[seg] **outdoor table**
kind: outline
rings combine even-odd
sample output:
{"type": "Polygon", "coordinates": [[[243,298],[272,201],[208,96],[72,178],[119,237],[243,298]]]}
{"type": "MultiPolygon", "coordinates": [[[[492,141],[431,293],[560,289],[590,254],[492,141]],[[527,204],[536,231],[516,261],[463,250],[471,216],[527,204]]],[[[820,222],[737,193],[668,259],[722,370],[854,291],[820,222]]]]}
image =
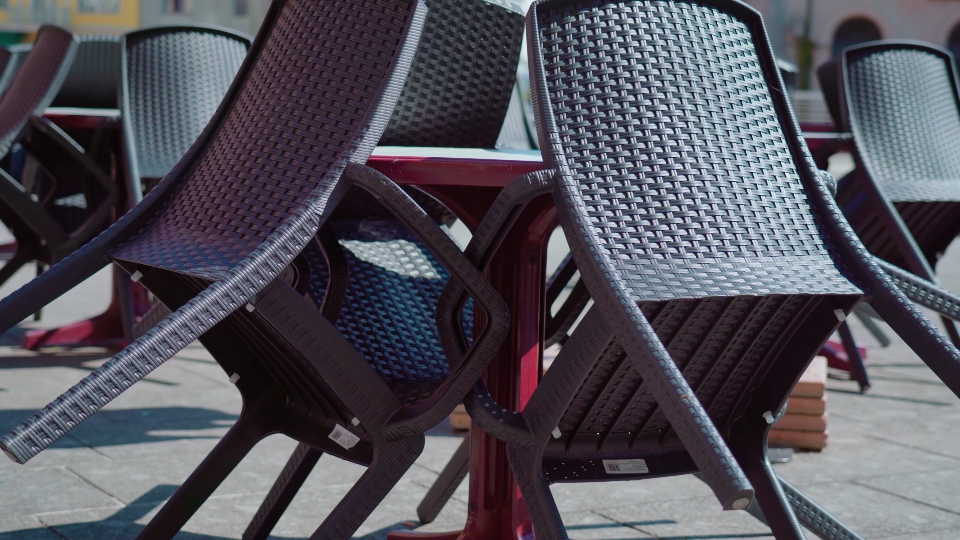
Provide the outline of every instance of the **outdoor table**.
{"type": "MultiPolygon", "coordinates": [[[[521,411],[538,383],[541,371],[546,248],[550,235],[559,223],[550,196],[541,196],[530,202],[514,224],[487,269],[487,278],[507,303],[511,314],[511,324],[508,336],[487,371],[486,382],[492,396],[503,406],[521,411]]],[[[473,149],[378,147],[367,163],[400,184],[415,185],[440,200],[460,218],[469,229],[475,230],[502,188],[518,176],[544,168],[539,151],[504,151],[473,149]]],[[[479,429],[471,434],[468,517],[465,530],[450,533],[427,535],[423,533],[395,531],[387,537],[392,539],[423,538],[490,540],[533,537],[532,526],[507,460],[504,444],[479,429]]]]}

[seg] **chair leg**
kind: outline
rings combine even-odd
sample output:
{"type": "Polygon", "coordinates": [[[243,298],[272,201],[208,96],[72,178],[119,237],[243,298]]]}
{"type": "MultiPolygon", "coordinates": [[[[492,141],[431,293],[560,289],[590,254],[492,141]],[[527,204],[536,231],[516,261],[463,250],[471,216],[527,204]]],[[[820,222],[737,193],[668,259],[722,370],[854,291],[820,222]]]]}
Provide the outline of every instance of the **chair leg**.
{"type": "Polygon", "coordinates": [[[290,458],[254,517],[243,534],[242,540],[265,540],[269,535],[320,458],[323,452],[304,443],[300,443],[290,458]]]}
{"type": "Polygon", "coordinates": [[[400,479],[423,451],[425,440],[423,434],[392,441],[379,440],[374,442],[373,460],[366,471],[313,534],[310,540],[347,540],[352,536],[400,479]]]}
{"type": "Polygon", "coordinates": [[[18,249],[13,256],[0,270],[0,286],[12,277],[21,267],[30,262],[31,258],[23,253],[18,249]]]}
{"type": "Polygon", "coordinates": [[[796,514],[800,522],[808,529],[824,540],[862,540],[864,539],[830,514],[790,484],[778,476],[779,483],[796,514]]]}
{"type": "Polygon", "coordinates": [[[464,440],[423,499],[417,509],[417,513],[421,523],[426,524],[432,522],[438,515],[456,489],[462,482],[469,472],[469,453],[470,439],[469,434],[464,440]]]}
{"type": "Polygon", "coordinates": [[[234,425],[190,476],[164,505],[158,513],[137,536],[137,540],[167,540],[173,538],[193,515],[250,451],[269,431],[266,420],[271,415],[281,409],[283,403],[269,396],[254,402],[248,410],[245,403],[244,410],[234,425]]]}
{"type": "Polygon", "coordinates": [[[944,325],[948,335],[955,346],[960,347],[960,335],[957,330],[955,324],[953,320],[945,316],[941,316],[941,319],[944,325]]]}
{"type": "Polygon", "coordinates": [[[568,540],[558,508],[550,490],[549,485],[542,472],[542,453],[535,450],[525,449],[508,445],[507,450],[507,456],[530,515],[533,526],[535,536],[537,540],[568,540]]]}
{"type": "Polygon", "coordinates": [[[866,304],[861,304],[854,310],[854,314],[864,327],[869,331],[882,347],[887,347],[891,344],[890,340],[879,326],[874,321],[871,315],[865,312],[865,311],[861,306],[866,304]]]}
{"type": "Polygon", "coordinates": [[[800,524],[780,483],[780,479],[769,462],[766,452],[766,428],[762,426],[753,426],[752,433],[749,432],[730,447],[740,466],[754,488],[756,499],[759,504],[766,522],[778,540],[804,540],[805,536],[801,529],[800,524]]]}
{"type": "Polygon", "coordinates": [[[853,336],[847,323],[843,321],[839,328],[840,337],[850,365],[851,374],[851,378],[857,381],[860,387],[861,392],[867,391],[871,385],[867,372],[853,336]]]}

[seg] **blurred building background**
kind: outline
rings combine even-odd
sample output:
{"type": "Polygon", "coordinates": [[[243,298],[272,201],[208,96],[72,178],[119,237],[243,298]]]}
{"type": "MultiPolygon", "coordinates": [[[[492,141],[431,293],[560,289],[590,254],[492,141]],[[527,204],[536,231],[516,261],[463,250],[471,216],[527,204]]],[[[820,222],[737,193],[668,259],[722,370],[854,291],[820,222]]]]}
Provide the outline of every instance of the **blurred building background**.
{"type": "Polygon", "coordinates": [[[229,27],[251,35],[255,34],[269,4],[269,0],[0,0],[0,46],[31,40],[31,35],[41,24],[50,23],[64,26],[79,34],[109,33],[120,34],[139,28],[161,25],[186,24],[211,24],[229,27]]]}

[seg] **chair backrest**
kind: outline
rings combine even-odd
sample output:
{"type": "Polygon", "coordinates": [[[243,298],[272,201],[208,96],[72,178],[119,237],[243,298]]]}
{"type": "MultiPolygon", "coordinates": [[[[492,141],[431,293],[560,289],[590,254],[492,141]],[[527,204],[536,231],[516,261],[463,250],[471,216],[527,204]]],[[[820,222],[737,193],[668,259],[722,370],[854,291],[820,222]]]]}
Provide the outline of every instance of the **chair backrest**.
{"type": "MultiPolygon", "coordinates": [[[[569,400],[549,405],[559,430],[547,452],[604,453],[656,458],[647,452],[685,451],[704,469],[703,445],[678,411],[700,411],[671,403],[677,392],[692,392],[721,434],[726,434],[746,410],[764,406],[775,411],[838,322],[834,309],[850,310],[863,293],[840,272],[819,226],[830,218],[818,216],[807,194],[820,187],[817,171],[802,141],[758,12],[736,0],[656,1],[542,0],[528,12],[528,43],[537,127],[545,163],[557,170],[554,190],[560,221],[578,269],[595,302],[595,315],[609,321],[609,335],[573,334],[568,344],[594,340],[597,352],[584,372],[561,354],[541,383],[582,376],[569,400]],[[675,387],[665,392],[657,377],[664,377],[675,387]]],[[[593,462],[591,473],[563,468],[547,473],[551,480],[612,478],[593,462]]],[[[675,463],[669,466],[676,473],[691,471],[675,463]]]]}
{"type": "Polygon", "coordinates": [[[423,33],[410,73],[380,144],[400,146],[426,146],[494,148],[500,132],[513,90],[523,34],[523,16],[520,8],[505,0],[439,0],[431,3],[423,33]]]}
{"type": "Polygon", "coordinates": [[[110,109],[118,107],[118,91],[120,72],[120,37],[112,35],[86,35],[81,37],[75,58],[59,92],[54,99],[50,106],[59,107],[102,108],[110,109]]]}
{"type": "Polygon", "coordinates": [[[289,0],[273,4],[243,66],[208,126],[175,167],[145,199],[144,204],[170,197],[146,230],[114,252],[116,257],[219,280],[283,226],[287,232],[319,219],[318,208],[332,207],[331,197],[348,160],[366,161],[380,137],[405,79],[426,10],[422,3],[399,0],[289,0]]]}
{"type": "Polygon", "coordinates": [[[849,48],[842,52],[842,110],[852,132],[858,157],[872,180],[881,185],[886,195],[894,201],[960,201],[960,112],[956,67],[951,52],[929,44],[898,41],[880,41],[849,48]]]}
{"type": "Polygon", "coordinates": [[[0,100],[0,156],[5,155],[23,127],[33,114],[41,114],[52,101],[65,78],[77,49],[78,42],[76,37],[65,29],[51,25],[44,25],[38,30],[36,39],[31,50],[14,76],[7,91],[0,100]]]}
{"type": "Polygon", "coordinates": [[[804,182],[816,182],[813,165],[803,147],[771,52],[762,45],[764,33],[758,13],[740,2],[722,2],[723,12],[710,3],[644,1],[610,6],[597,2],[559,0],[535,5],[538,42],[530,44],[534,102],[538,104],[538,130],[546,161],[560,171],[558,185],[576,230],[565,228],[566,236],[581,254],[597,253],[596,262],[611,275],[620,275],[636,300],[763,294],[831,293],[851,287],[838,272],[826,248],[804,190],[804,182]],[[644,279],[642,287],[628,285],[644,279]]]}
{"type": "Polygon", "coordinates": [[[5,50],[10,54],[10,59],[5,65],[0,75],[0,97],[4,94],[9,87],[15,75],[23,63],[33,46],[32,44],[17,44],[9,47],[5,50]]]}
{"type": "Polygon", "coordinates": [[[522,150],[532,150],[538,148],[535,135],[528,118],[518,84],[514,86],[504,121],[495,146],[499,149],[522,150]]]}
{"type": "Polygon", "coordinates": [[[135,195],[133,203],[140,198],[140,179],[158,179],[167,175],[195,141],[216,111],[240,68],[250,45],[250,38],[228,30],[206,27],[177,26],[146,29],[126,34],[121,43],[121,107],[125,140],[124,152],[125,166],[135,195]]]}

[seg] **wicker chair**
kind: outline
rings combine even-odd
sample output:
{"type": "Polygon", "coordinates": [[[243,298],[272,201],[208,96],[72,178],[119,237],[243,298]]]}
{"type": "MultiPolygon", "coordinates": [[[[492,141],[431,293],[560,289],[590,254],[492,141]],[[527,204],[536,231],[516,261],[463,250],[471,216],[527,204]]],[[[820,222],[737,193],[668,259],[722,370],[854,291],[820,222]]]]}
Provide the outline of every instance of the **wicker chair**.
{"type": "MultiPolygon", "coordinates": [[[[27,153],[27,165],[19,182],[2,171],[0,183],[0,218],[16,238],[18,250],[0,271],[0,283],[4,282],[23,265],[33,260],[49,265],[63,259],[103,229],[119,198],[119,191],[112,178],[97,162],[99,155],[87,153],[58,127],[40,116],[57,93],[68,71],[77,48],[76,38],[66,30],[48,25],[40,28],[35,43],[0,101],[0,155],[6,155],[17,142],[27,153]]],[[[92,146],[101,147],[96,141],[92,146]]]]}
{"type": "MultiPolygon", "coordinates": [[[[418,362],[437,380],[447,371],[447,359],[437,334],[435,306],[449,273],[432,258],[424,245],[378,203],[355,189],[344,201],[329,222],[327,259],[317,255],[307,259],[312,278],[308,287],[313,302],[340,308],[324,312],[348,341],[384,366],[418,362]],[[422,270],[398,272],[396,261],[412,255],[422,270]],[[344,287],[328,287],[327,275],[346,275],[344,287]],[[343,254],[329,257],[331,249],[343,254]],[[325,291],[338,291],[334,299],[325,291]]],[[[514,81],[523,34],[523,18],[518,8],[509,4],[479,0],[443,0],[431,4],[418,50],[398,104],[379,143],[398,146],[450,146],[487,148],[511,138],[509,132],[523,113],[514,81]],[[484,92],[464,92],[464,88],[483,88],[484,92]],[[465,41],[461,36],[480,36],[465,41]],[[516,103],[510,98],[516,92],[516,103]]],[[[322,455],[319,449],[300,443],[243,536],[247,540],[266,538],[322,455]]],[[[452,223],[453,215],[437,201],[413,187],[405,190],[438,223],[452,223]]]]}
{"type": "Polygon", "coordinates": [[[935,269],[939,257],[960,231],[960,163],[953,148],[960,140],[960,104],[958,94],[956,67],[950,52],[929,44],[905,41],[879,41],[848,48],[834,61],[817,69],[837,125],[852,132],[857,169],[839,183],[837,199],[847,218],[869,251],[885,262],[882,266],[913,300],[939,313],[950,337],[956,345],[960,340],[953,321],[957,319],[958,306],[950,299],[954,295],[937,284],[935,269]]]}
{"type": "MultiPolygon", "coordinates": [[[[754,488],[763,514],[777,538],[803,538],[799,521],[826,539],[858,537],[777,476],[766,457],[766,436],[797,380],[820,347],[857,303],[866,299],[954,392],[960,396],[960,354],[881,271],[844,221],[804,145],[779,78],[759,13],[736,0],[623,2],[548,0],[535,3],[528,14],[528,41],[539,137],[547,164],[557,169],[556,182],[507,188],[484,221],[494,231],[498,217],[515,213],[517,194],[553,192],[566,237],[596,305],[575,330],[521,413],[499,407],[480,382],[465,403],[476,425],[507,443],[509,458],[540,539],[567,538],[548,485],[553,482],[621,480],[700,472],[725,508],[746,508],[754,488]]],[[[466,254],[475,261],[490,233],[478,230],[466,254]]]]}
{"type": "Polygon", "coordinates": [[[242,68],[213,119],[177,166],[122,219],[71,257],[0,302],[0,328],[5,329],[112,261],[120,265],[175,312],[0,442],[6,453],[21,463],[32,457],[192,341],[199,338],[238,387],[244,399],[243,412],[234,426],[140,535],[151,538],[171,538],[257,441],[276,431],[369,468],[315,532],[315,538],[349,538],[419,454],[424,444],[423,432],[446,417],[480,375],[504,337],[510,320],[503,302],[443,232],[392,182],[363,165],[383,132],[407,74],[425,17],[424,4],[389,0],[287,0],[273,4],[242,68]],[[477,334],[468,358],[452,367],[444,380],[422,376],[413,366],[397,366],[405,384],[430,396],[413,406],[395,393],[393,382],[376,361],[350,345],[304,296],[310,270],[306,260],[325,240],[314,237],[353,184],[381,199],[470,293],[485,314],[487,324],[477,334]]]}

